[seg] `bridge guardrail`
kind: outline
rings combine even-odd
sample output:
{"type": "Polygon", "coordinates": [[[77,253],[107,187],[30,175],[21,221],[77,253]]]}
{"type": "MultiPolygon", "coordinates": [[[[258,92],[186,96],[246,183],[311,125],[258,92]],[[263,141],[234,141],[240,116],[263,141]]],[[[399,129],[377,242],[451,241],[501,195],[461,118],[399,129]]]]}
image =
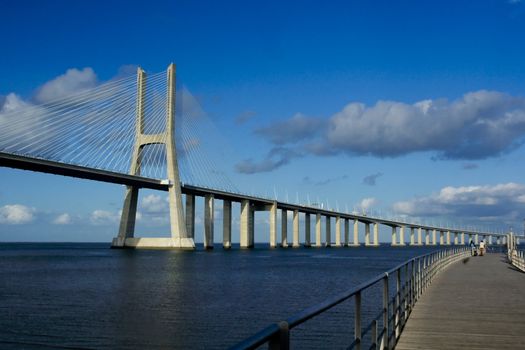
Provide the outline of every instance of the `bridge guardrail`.
{"type": "Polygon", "coordinates": [[[517,238],[514,234],[510,233],[507,237],[507,257],[509,262],[515,267],[525,273],[525,261],[524,252],[518,249],[518,243],[517,238]]]}
{"type": "Polygon", "coordinates": [[[440,272],[450,264],[471,255],[468,247],[457,247],[438,251],[416,257],[400,264],[390,270],[367,281],[349,290],[308,308],[282,321],[272,324],[230,348],[232,350],[256,349],[265,344],[272,350],[282,350],[290,348],[290,333],[292,329],[344,302],[353,299],[355,304],[354,315],[354,338],[348,349],[355,349],[360,350],[364,344],[365,334],[370,338],[370,349],[392,349],[396,344],[412,310],[416,302],[436,276],[440,272]],[[383,309],[364,329],[362,323],[362,292],[378,284],[382,284],[383,309]],[[395,292],[390,294],[390,277],[395,280],[395,292]]]}

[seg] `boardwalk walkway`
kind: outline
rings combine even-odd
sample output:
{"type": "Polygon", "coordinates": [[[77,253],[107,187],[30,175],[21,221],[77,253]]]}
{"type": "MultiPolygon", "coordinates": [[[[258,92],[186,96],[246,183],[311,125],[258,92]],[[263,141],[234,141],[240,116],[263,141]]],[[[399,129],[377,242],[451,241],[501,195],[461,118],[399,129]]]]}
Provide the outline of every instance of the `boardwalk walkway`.
{"type": "Polygon", "coordinates": [[[417,303],[399,340],[396,350],[411,349],[525,349],[525,273],[519,272],[506,262],[504,254],[488,254],[482,257],[472,257],[463,263],[459,262],[451,266],[435,280],[417,303]]]}

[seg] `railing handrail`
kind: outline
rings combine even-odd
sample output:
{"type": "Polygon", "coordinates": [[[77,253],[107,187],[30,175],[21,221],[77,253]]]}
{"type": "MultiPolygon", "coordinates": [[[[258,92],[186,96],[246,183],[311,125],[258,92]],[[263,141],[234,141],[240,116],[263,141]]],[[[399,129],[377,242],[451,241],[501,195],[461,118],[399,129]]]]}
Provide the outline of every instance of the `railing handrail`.
{"type": "Polygon", "coordinates": [[[287,325],[287,330],[290,330],[339,304],[349,299],[397,272],[401,269],[415,262],[430,256],[441,253],[455,251],[455,248],[437,250],[414,257],[399,264],[389,270],[366,281],[349,290],[343,292],[324,301],[308,307],[280,322],[274,323],[251,336],[238,343],[229,349],[240,349],[255,348],[270,341],[281,332],[283,323],[287,325]]]}

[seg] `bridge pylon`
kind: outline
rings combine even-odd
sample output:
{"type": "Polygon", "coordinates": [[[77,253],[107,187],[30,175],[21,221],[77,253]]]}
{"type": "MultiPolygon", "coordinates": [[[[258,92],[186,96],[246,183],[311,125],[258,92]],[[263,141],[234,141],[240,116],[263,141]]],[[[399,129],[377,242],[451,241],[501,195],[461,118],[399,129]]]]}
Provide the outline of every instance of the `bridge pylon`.
{"type": "Polygon", "coordinates": [[[130,170],[130,175],[140,176],[141,170],[141,164],[142,150],[149,145],[161,144],[165,146],[167,161],[167,176],[169,183],[168,193],[171,237],[161,238],[153,238],[147,237],[139,238],[134,236],[139,187],[135,186],[127,186],[121,218],[118,235],[112,242],[112,247],[117,248],[184,248],[191,249],[195,248],[194,239],[187,232],[182,204],[182,197],[177,158],[176,146],[174,137],[175,127],[175,96],[176,92],[175,81],[175,66],[172,62],[167,69],[167,91],[166,124],[164,132],[157,134],[146,134],[144,130],[146,74],[139,66],[137,70],[137,92],[135,141],[130,170]]]}

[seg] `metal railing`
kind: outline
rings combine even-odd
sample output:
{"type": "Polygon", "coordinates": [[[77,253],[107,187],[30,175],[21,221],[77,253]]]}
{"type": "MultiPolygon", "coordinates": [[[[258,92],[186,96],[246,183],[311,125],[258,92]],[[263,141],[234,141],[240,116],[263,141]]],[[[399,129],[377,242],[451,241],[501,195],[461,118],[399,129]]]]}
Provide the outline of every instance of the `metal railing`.
{"type": "Polygon", "coordinates": [[[525,272],[525,260],[523,251],[518,250],[517,237],[511,233],[507,235],[507,243],[508,241],[507,248],[508,248],[507,252],[507,256],[509,261],[513,266],[522,271],[525,272]]]}
{"type": "Polygon", "coordinates": [[[390,270],[361,284],[354,288],[308,308],[282,321],[272,324],[230,348],[234,350],[249,349],[256,349],[265,344],[272,350],[286,350],[290,348],[290,333],[292,329],[344,302],[353,299],[354,303],[354,339],[347,349],[354,349],[361,350],[364,345],[365,335],[369,336],[369,349],[393,349],[398,340],[412,310],[416,302],[438,273],[451,263],[470,256],[470,250],[466,247],[456,247],[419,256],[402,263],[390,270]],[[363,329],[362,296],[364,291],[376,285],[382,285],[382,311],[363,329]],[[390,279],[395,280],[395,290],[390,291],[390,279]]]}

